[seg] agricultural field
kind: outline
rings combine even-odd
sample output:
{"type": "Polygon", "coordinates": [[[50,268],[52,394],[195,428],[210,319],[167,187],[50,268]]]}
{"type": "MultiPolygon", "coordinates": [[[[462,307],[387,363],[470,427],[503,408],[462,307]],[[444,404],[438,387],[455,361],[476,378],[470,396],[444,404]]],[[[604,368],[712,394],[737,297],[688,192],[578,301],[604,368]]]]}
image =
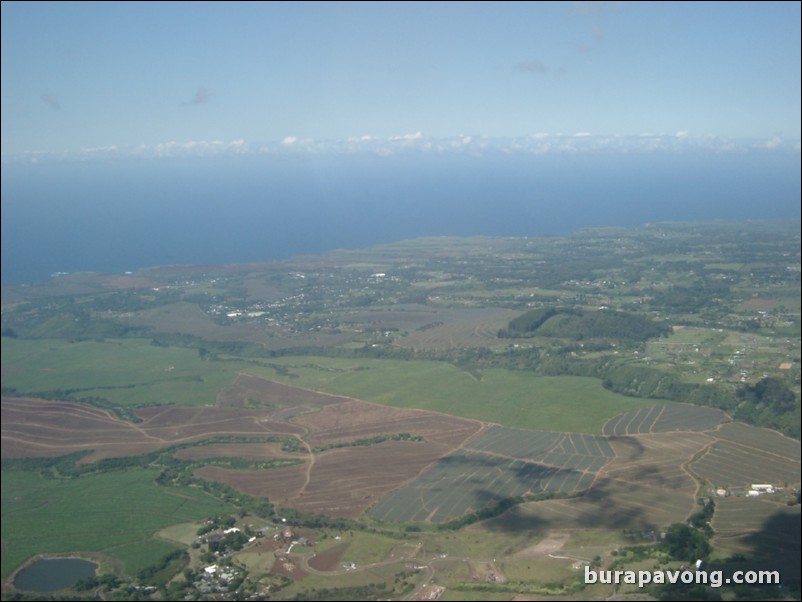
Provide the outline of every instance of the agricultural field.
{"type": "Polygon", "coordinates": [[[142,422],[133,423],[116,418],[107,411],[76,402],[54,402],[25,398],[2,398],[2,441],[4,457],[60,456],[80,451],[90,451],[82,462],[89,463],[105,458],[117,458],[148,453],[173,445],[196,443],[214,437],[293,437],[302,432],[301,427],[283,422],[272,421],[266,411],[202,407],[170,406],[139,409],[136,414],[142,422]]]}
{"type": "Polygon", "coordinates": [[[707,482],[719,487],[729,488],[735,486],[743,487],[753,483],[793,484],[799,482],[800,462],[791,457],[728,441],[716,441],[706,451],[692,466],[693,472],[707,482]]]}
{"type": "Polygon", "coordinates": [[[437,464],[404,488],[383,500],[371,510],[370,515],[380,520],[395,522],[446,522],[508,498],[547,492],[560,493],[570,493],[583,490],[589,487],[593,480],[594,474],[571,468],[558,468],[537,463],[498,457],[488,454],[466,451],[460,451],[439,460],[437,464]]]}
{"type": "Polygon", "coordinates": [[[654,404],[654,400],[626,397],[604,389],[598,379],[569,376],[540,376],[527,372],[492,368],[473,373],[443,362],[432,362],[388,360],[344,360],[318,357],[295,358],[276,358],[273,365],[285,367],[286,373],[272,368],[250,368],[248,372],[297,386],[391,406],[423,409],[515,427],[563,432],[599,433],[606,420],[620,413],[654,404]]]}
{"type": "Polygon", "coordinates": [[[728,419],[725,413],[718,409],[680,403],[660,404],[630,412],[612,418],[603,425],[602,432],[607,436],[617,436],[676,431],[702,431],[711,430],[721,423],[728,419]]]}
{"type": "MultiPolygon", "coordinates": [[[[611,591],[578,583],[582,562],[626,567],[625,548],[655,546],[669,525],[691,521],[712,526],[712,561],[766,561],[776,549],[789,558],[798,557],[800,455],[798,435],[800,347],[798,224],[655,224],[634,229],[600,228],[548,239],[431,238],[247,266],[169,266],[126,276],[74,274],[26,287],[3,287],[1,445],[3,464],[2,528],[4,596],[14,594],[13,573],[40,555],[75,555],[100,561],[102,573],[139,587],[145,574],[170,554],[177,554],[157,585],[161,599],[230,595],[228,591],[206,592],[205,566],[230,560],[246,572],[237,595],[269,596],[273,599],[419,599],[607,598],[611,591]],[[606,308],[660,335],[645,340],[602,330],[574,332],[585,324],[604,324],[606,308]],[[517,317],[558,314],[574,327],[504,336],[517,317]],[[755,483],[773,484],[775,494],[721,497],[716,489],[743,491],[755,483]],[[241,530],[236,549],[214,554],[232,525],[241,530]]],[[[640,569],[664,563],[666,554],[655,547],[640,569]]],[[[119,593],[101,588],[90,594],[111,599],[119,593]]]]}
{"type": "Polygon", "coordinates": [[[234,507],[197,490],[158,486],[154,480],[158,473],[153,469],[84,476],[71,480],[46,479],[30,472],[4,469],[2,473],[2,536],[4,547],[2,569],[4,578],[24,561],[34,555],[52,553],[80,553],[100,554],[130,565],[121,569],[134,571],[164,554],[164,543],[153,540],[154,534],[165,526],[204,518],[211,515],[232,511],[234,507]]]}

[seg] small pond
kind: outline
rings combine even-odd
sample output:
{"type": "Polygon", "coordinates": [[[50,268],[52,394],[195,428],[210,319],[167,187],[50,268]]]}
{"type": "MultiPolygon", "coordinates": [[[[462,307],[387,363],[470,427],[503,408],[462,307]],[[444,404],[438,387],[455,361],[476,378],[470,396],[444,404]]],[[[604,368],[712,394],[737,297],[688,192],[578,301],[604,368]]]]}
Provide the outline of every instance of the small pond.
{"type": "Polygon", "coordinates": [[[18,572],[14,579],[14,585],[17,589],[22,590],[41,592],[51,592],[70,587],[82,579],[94,577],[99,566],[95,563],[77,558],[50,558],[35,561],[18,572]]]}

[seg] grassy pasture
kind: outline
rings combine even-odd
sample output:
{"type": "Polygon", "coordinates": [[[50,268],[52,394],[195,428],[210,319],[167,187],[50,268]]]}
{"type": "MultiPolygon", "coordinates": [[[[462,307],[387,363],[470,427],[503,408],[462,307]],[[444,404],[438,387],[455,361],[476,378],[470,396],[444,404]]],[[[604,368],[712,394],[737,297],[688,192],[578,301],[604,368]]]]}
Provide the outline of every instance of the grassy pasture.
{"type": "Polygon", "coordinates": [[[59,390],[76,390],[75,396],[99,396],[121,405],[149,403],[174,403],[180,405],[214,404],[217,391],[232,380],[235,371],[247,364],[203,362],[196,350],[174,347],[158,347],[143,339],[110,339],[102,341],[24,340],[2,337],[3,386],[16,389],[20,393],[31,394],[59,390]]]}
{"type": "Polygon", "coordinates": [[[274,363],[287,365],[290,375],[283,375],[270,368],[249,368],[248,371],[269,378],[334,394],[343,395],[392,406],[425,409],[527,429],[569,432],[598,433],[607,419],[620,413],[654,404],[653,400],[625,397],[605,390],[598,379],[571,376],[541,377],[526,372],[497,369],[483,370],[480,379],[445,362],[322,358],[318,357],[278,358],[274,363]]]}
{"type": "Polygon", "coordinates": [[[2,561],[3,578],[33,555],[46,553],[99,552],[131,564],[131,570],[137,570],[146,564],[146,559],[156,560],[163,550],[172,551],[173,545],[151,540],[155,533],[168,525],[190,521],[229,511],[233,509],[198,490],[160,487],[154,483],[158,470],[130,470],[125,472],[107,473],[66,480],[45,479],[32,472],[2,471],[2,535],[5,551],[2,561]]]}
{"type": "Polygon", "coordinates": [[[608,418],[647,405],[653,405],[654,401],[625,397],[605,390],[597,379],[570,376],[538,377],[528,373],[498,369],[485,370],[478,381],[475,376],[444,362],[323,358],[319,357],[279,358],[272,363],[287,365],[288,374],[279,374],[274,368],[236,361],[225,362],[203,361],[195,350],[173,347],[155,347],[146,339],[109,339],[104,341],[22,340],[3,337],[3,387],[14,388],[20,393],[32,394],[58,390],[76,390],[72,396],[99,396],[121,405],[164,403],[183,405],[213,405],[219,390],[233,380],[236,372],[242,370],[295,385],[398,407],[426,409],[529,429],[597,433],[608,418]]]}

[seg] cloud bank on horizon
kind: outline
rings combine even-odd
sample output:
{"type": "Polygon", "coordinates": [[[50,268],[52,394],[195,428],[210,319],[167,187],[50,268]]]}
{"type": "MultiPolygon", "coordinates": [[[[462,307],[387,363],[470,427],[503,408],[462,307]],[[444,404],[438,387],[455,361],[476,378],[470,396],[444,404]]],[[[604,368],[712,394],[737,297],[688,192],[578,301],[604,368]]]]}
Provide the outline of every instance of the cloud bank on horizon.
{"type": "Polygon", "coordinates": [[[430,138],[419,132],[386,138],[366,135],[339,140],[316,139],[287,136],[279,142],[253,142],[242,139],[230,141],[172,141],[150,145],[94,147],[62,152],[26,152],[1,158],[4,164],[101,161],[131,159],[150,159],[188,157],[255,156],[359,156],[370,155],[389,158],[394,156],[457,155],[477,157],[504,155],[623,155],[704,153],[719,154],[738,154],[762,152],[800,154],[802,146],[799,140],[785,140],[779,137],[762,140],[729,139],[714,137],[691,137],[686,130],[669,135],[646,133],[636,136],[598,136],[584,131],[568,135],[559,133],[541,133],[513,138],[493,138],[465,135],[448,138],[430,138]]]}
{"type": "Polygon", "coordinates": [[[13,2],[2,4],[2,155],[3,163],[90,158],[200,156],[229,154],[368,153],[390,156],[405,152],[483,154],[494,153],[594,153],[799,151],[802,77],[801,14],[798,2],[331,3],[76,3],[13,2]]]}

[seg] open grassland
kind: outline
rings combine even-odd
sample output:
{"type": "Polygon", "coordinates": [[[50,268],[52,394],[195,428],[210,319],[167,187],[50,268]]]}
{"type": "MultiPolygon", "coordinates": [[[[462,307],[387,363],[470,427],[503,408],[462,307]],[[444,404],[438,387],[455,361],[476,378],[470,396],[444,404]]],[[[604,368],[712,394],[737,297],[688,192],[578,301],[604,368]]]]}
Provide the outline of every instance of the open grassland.
{"type": "Polygon", "coordinates": [[[427,349],[443,350],[455,348],[499,346],[500,341],[497,335],[498,331],[506,327],[510,320],[517,316],[519,312],[491,307],[489,308],[455,310],[441,309],[435,311],[428,324],[423,324],[413,331],[396,339],[395,344],[402,347],[420,350],[427,349]]]}
{"type": "MultiPolygon", "coordinates": [[[[224,403],[226,388],[241,371],[304,388],[371,401],[396,407],[425,409],[522,428],[568,432],[599,433],[606,420],[619,414],[655,404],[650,400],[625,397],[605,390],[597,379],[570,376],[542,377],[520,371],[489,369],[476,374],[461,370],[446,362],[325,358],[312,356],[281,358],[259,364],[234,358],[226,361],[204,361],[196,350],[174,347],[158,347],[143,339],[90,340],[71,343],[63,340],[21,340],[2,337],[3,386],[24,395],[55,397],[99,397],[118,405],[174,404],[179,405],[209,405],[224,403]]],[[[247,405],[248,397],[240,395],[235,405],[247,405]]]]}
{"type": "MultiPolygon", "coordinates": [[[[68,480],[46,479],[34,473],[4,470],[2,474],[2,537],[4,548],[2,563],[3,578],[34,554],[63,554],[80,551],[102,553],[130,563],[132,571],[141,568],[147,555],[153,564],[153,544],[148,543],[156,532],[168,525],[190,521],[229,511],[233,508],[197,490],[168,488],[156,485],[154,481],[159,471],[148,469],[85,476],[68,480]]],[[[165,549],[165,542],[157,542],[159,549],[165,549]]]]}
{"type": "Polygon", "coordinates": [[[612,436],[633,435],[643,433],[652,433],[678,431],[706,431],[714,428],[727,419],[726,414],[719,409],[683,403],[670,403],[641,408],[614,417],[606,422],[602,430],[603,434],[612,436]]]}
{"type": "Polygon", "coordinates": [[[60,340],[22,340],[2,337],[3,387],[16,389],[19,394],[55,396],[71,394],[80,397],[101,397],[119,405],[161,404],[200,405],[213,405],[219,389],[232,380],[237,366],[227,363],[204,362],[196,350],[174,347],[158,347],[143,339],[111,339],[103,341],[90,340],[75,342],[60,340]]]}
{"type": "Polygon", "coordinates": [[[521,371],[490,369],[481,371],[480,377],[443,362],[386,360],[350,360],[315,357],[277,358],[274,363],[286,367],[288,374],[278,374],[275,369],[250,367],[247,372],[303,387],[392,406],[425,409],[514,427],[565,432],[599,433],[605,421],[618,414],[654,404],[653,400],[625,397],[604,389],[598,379],[566,376],[544,377],[521,371]]]}

